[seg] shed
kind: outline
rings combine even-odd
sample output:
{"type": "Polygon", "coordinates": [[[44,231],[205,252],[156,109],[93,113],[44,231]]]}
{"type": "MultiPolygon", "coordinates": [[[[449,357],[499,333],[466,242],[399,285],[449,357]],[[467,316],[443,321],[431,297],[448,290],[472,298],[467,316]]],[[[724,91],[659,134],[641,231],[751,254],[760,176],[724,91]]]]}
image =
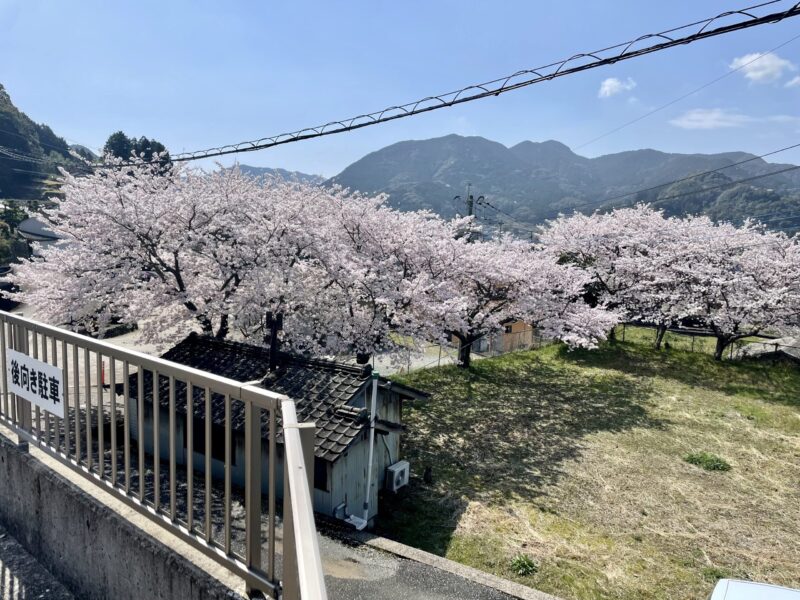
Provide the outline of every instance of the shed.
{"type": "MultiPolygon", "coordinates": [[[[318,513],[342,519],[354,513],[361,517],[366,495],[369,446],[369,404],[372,386],[371,366],[356,366],[280,352],[276,369],[269,370],[269,348],[218,339],[193,333],[162,355],[164,359],[287,395],[296,401],[298,422],[316,422],[313,504],[318,513]]],[[[376,431],[369,502],[369,520],[378,514],[378,490],[384,485],[387,468],[399,460],[403,400],[428,397],[422,392],[379,377],[376,431]]],[[[212,395],[212,475],[221,479],[224,475],[224,398],[212,395]]],[[[231,404],[233,439],[231,479],[236,484],[244,486],[244,410],[241,402],[231,404]]],[[[186,388],[184,382],[176,382],[175,395],[176,425],[177,461],[186,465],[186,388]]],[[[168,378],[159,377],[160,444],[162,461],[169,458],[168,423],[169,395],[168,378]]],[[[146,370],[143,374],[145,419],[145,451],[153,453],[153,391],[152,373],[146,370]]],[[[203,431],[205,424],[203,391],[199,388],[193,391],[193,431],[203,431]]],[[[205,440],[203,435],[193,435],[193,460],[196,471],[204,468],[205,440]]],[[[265,413],[262,418],[263,487],[267,491],[268,421],[265,413]]],[[[279,422],[276,496],[282,497],[283,440],[279,422]]],[[[129,378],[129,393],[132,400],[138,397],[136,374],[129,378]]],[[[136,402],[129,402],[132,418],[136,417],[136,402]]]]}

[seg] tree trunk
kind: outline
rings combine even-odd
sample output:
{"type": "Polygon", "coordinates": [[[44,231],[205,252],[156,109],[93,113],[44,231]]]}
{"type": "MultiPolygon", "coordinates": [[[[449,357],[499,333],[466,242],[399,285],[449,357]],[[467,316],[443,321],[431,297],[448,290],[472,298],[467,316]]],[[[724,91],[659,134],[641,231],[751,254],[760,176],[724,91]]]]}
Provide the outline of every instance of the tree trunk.
{"type": "Polygon", "coordinates": [[[721,361],[725,349],[729,345],[730,341],[727,337],[723,336],[717,336],[716,341],[716,345],[714,355],[714,360],[721,361]]]}
{"type": "Polygon", "coordinates": [[[617,339],[616,334],[616,326],[612,327],[606,339],[610,342],[616,342],[617,339]]]}
{"type": "Polygon", "coordinates": [[[222,315],[220,320],[220,324],[216,334],[215,333],[215,338],[221,340],[225,339],[229,332],[229,320],[228,315],[222,315]]]}
{"type": "Polygon", "coordinates": [[[659,324],[657,328],[656,338],[655,343],[655,349],[660,350],[665,335],[667,331],[667,326],[663,324],[659,324]]]}
{"type": "Polygon", "coordinates": [[[477,336],[456,336],[459,340],[458,361],[458,366],[461,368],[468,369],[471,364],[471,352],[473,343],[477,340],[477,336]]]}

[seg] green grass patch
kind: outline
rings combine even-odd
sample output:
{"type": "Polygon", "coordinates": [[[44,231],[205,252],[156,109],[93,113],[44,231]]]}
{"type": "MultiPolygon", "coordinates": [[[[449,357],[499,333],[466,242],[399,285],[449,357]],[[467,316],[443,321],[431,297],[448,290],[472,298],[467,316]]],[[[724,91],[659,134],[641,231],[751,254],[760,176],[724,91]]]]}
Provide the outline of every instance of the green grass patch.
{"type": "Polygon", "coordinates": [[[530,576],[537,572],[538,568],[534,560],[530,556],[523,554],[516,554],[511,561],[511,570],[519,576],[524,577],[530,576]]]}
{"type": "Polygon", "coordinates": [[[688,463],[700,467],[708,471],[728,471],[732,468],[730,464],[720,457],[708,452],[698,452],[694,453],[690,453],[683,458],[688,463]]]}
{"type": "Polygon", "coordinates": [[[711,566],[709,567],[705,567],[701,569],[702,576],[707,580],[716,583],[719,579],[729,578],[733,575],[729,570],[717,567],[711,566]]]}

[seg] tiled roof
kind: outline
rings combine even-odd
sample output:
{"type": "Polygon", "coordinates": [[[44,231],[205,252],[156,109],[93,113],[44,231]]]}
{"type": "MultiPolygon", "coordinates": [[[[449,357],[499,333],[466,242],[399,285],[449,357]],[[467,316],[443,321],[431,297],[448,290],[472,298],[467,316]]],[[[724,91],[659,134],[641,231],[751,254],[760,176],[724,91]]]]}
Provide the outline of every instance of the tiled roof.
{"type": "MultiPolygon", "coordinates": [[[[315,421],[317,428],[315,446],[315,456],[334,462],[364,430],[368,420],[365,399],[371,377],[371,368],[347,365],[329,361],[312,359],[281,353],[278,368],[270,373],[268,367],[268,349],[243,343],[217,340],[213,338],[192,334],[162,355],[164,359],[243,382],[259,381],[262,387],[295,399],[299,422],[315,421]]],[[[233,430],[244,430],[244,406],[242,402],[231,401],[231,418],[233,430]]],[[[214,394],[211,403],[212,423],[224,425],[224,397],[214,394]]],[[[185,382],[175,381],[175,407],[177,413],[186,415],[186,387],[185,382]]],[[[193,391],[193,414],[203,420],[205,412],[204,390],[195,387],[193,391]]],[[[165,407],[169,406],[169,380],[162,376],[159,380],[159,403],[165,407]]],[[[152,402],[152,373],[144,371],[144,402],[152,402]]],[[[266,440],[269,430],[267,411],[262,411],[262,435],[266,440]]],[[[132,375],[129,381],[131,398],[137,398],[137,375],[132,375]]],[[[277,442],[282,443],[279,417],[277,442]]],[[[408,388],[409,392],[422,394],[408,388]]]]}

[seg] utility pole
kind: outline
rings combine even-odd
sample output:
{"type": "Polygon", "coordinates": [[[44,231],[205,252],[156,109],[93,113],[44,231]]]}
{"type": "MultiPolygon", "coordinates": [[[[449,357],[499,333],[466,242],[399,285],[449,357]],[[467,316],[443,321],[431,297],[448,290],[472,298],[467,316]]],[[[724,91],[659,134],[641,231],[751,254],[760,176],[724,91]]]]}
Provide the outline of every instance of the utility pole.
{"type": "MultiPolygon", "coordinates": [[[[475,203],[477,202],[478,205],[482,205],[482,202],[485,196],[479,196],[476,200],[474,196],[470,193],[472,184],[469,182],[467,182],[466,187],[466,194],[465,198],[466,210],[466,216],[474,216],[474,211],[475,203]]],[[[463,199],[458,195],[453,198],[454,201],[463,199]]]]}
{"type": "MultiPolygon", "coordinates": [[[[478,205],[483,205],[484,196],[479,196],[476,200],[471,193],[471,182],[467,182],[466,187],[466,195],[465,199],[466,209],[466,216],[474,216],[474,210],[476,201],[478,205]]],[[[469,235],[469,241],[474,241],[475,237],[472,231],[469,235]]],[[[461,200],[461,195],[456,195],[453,200],[461,200]]]]}

